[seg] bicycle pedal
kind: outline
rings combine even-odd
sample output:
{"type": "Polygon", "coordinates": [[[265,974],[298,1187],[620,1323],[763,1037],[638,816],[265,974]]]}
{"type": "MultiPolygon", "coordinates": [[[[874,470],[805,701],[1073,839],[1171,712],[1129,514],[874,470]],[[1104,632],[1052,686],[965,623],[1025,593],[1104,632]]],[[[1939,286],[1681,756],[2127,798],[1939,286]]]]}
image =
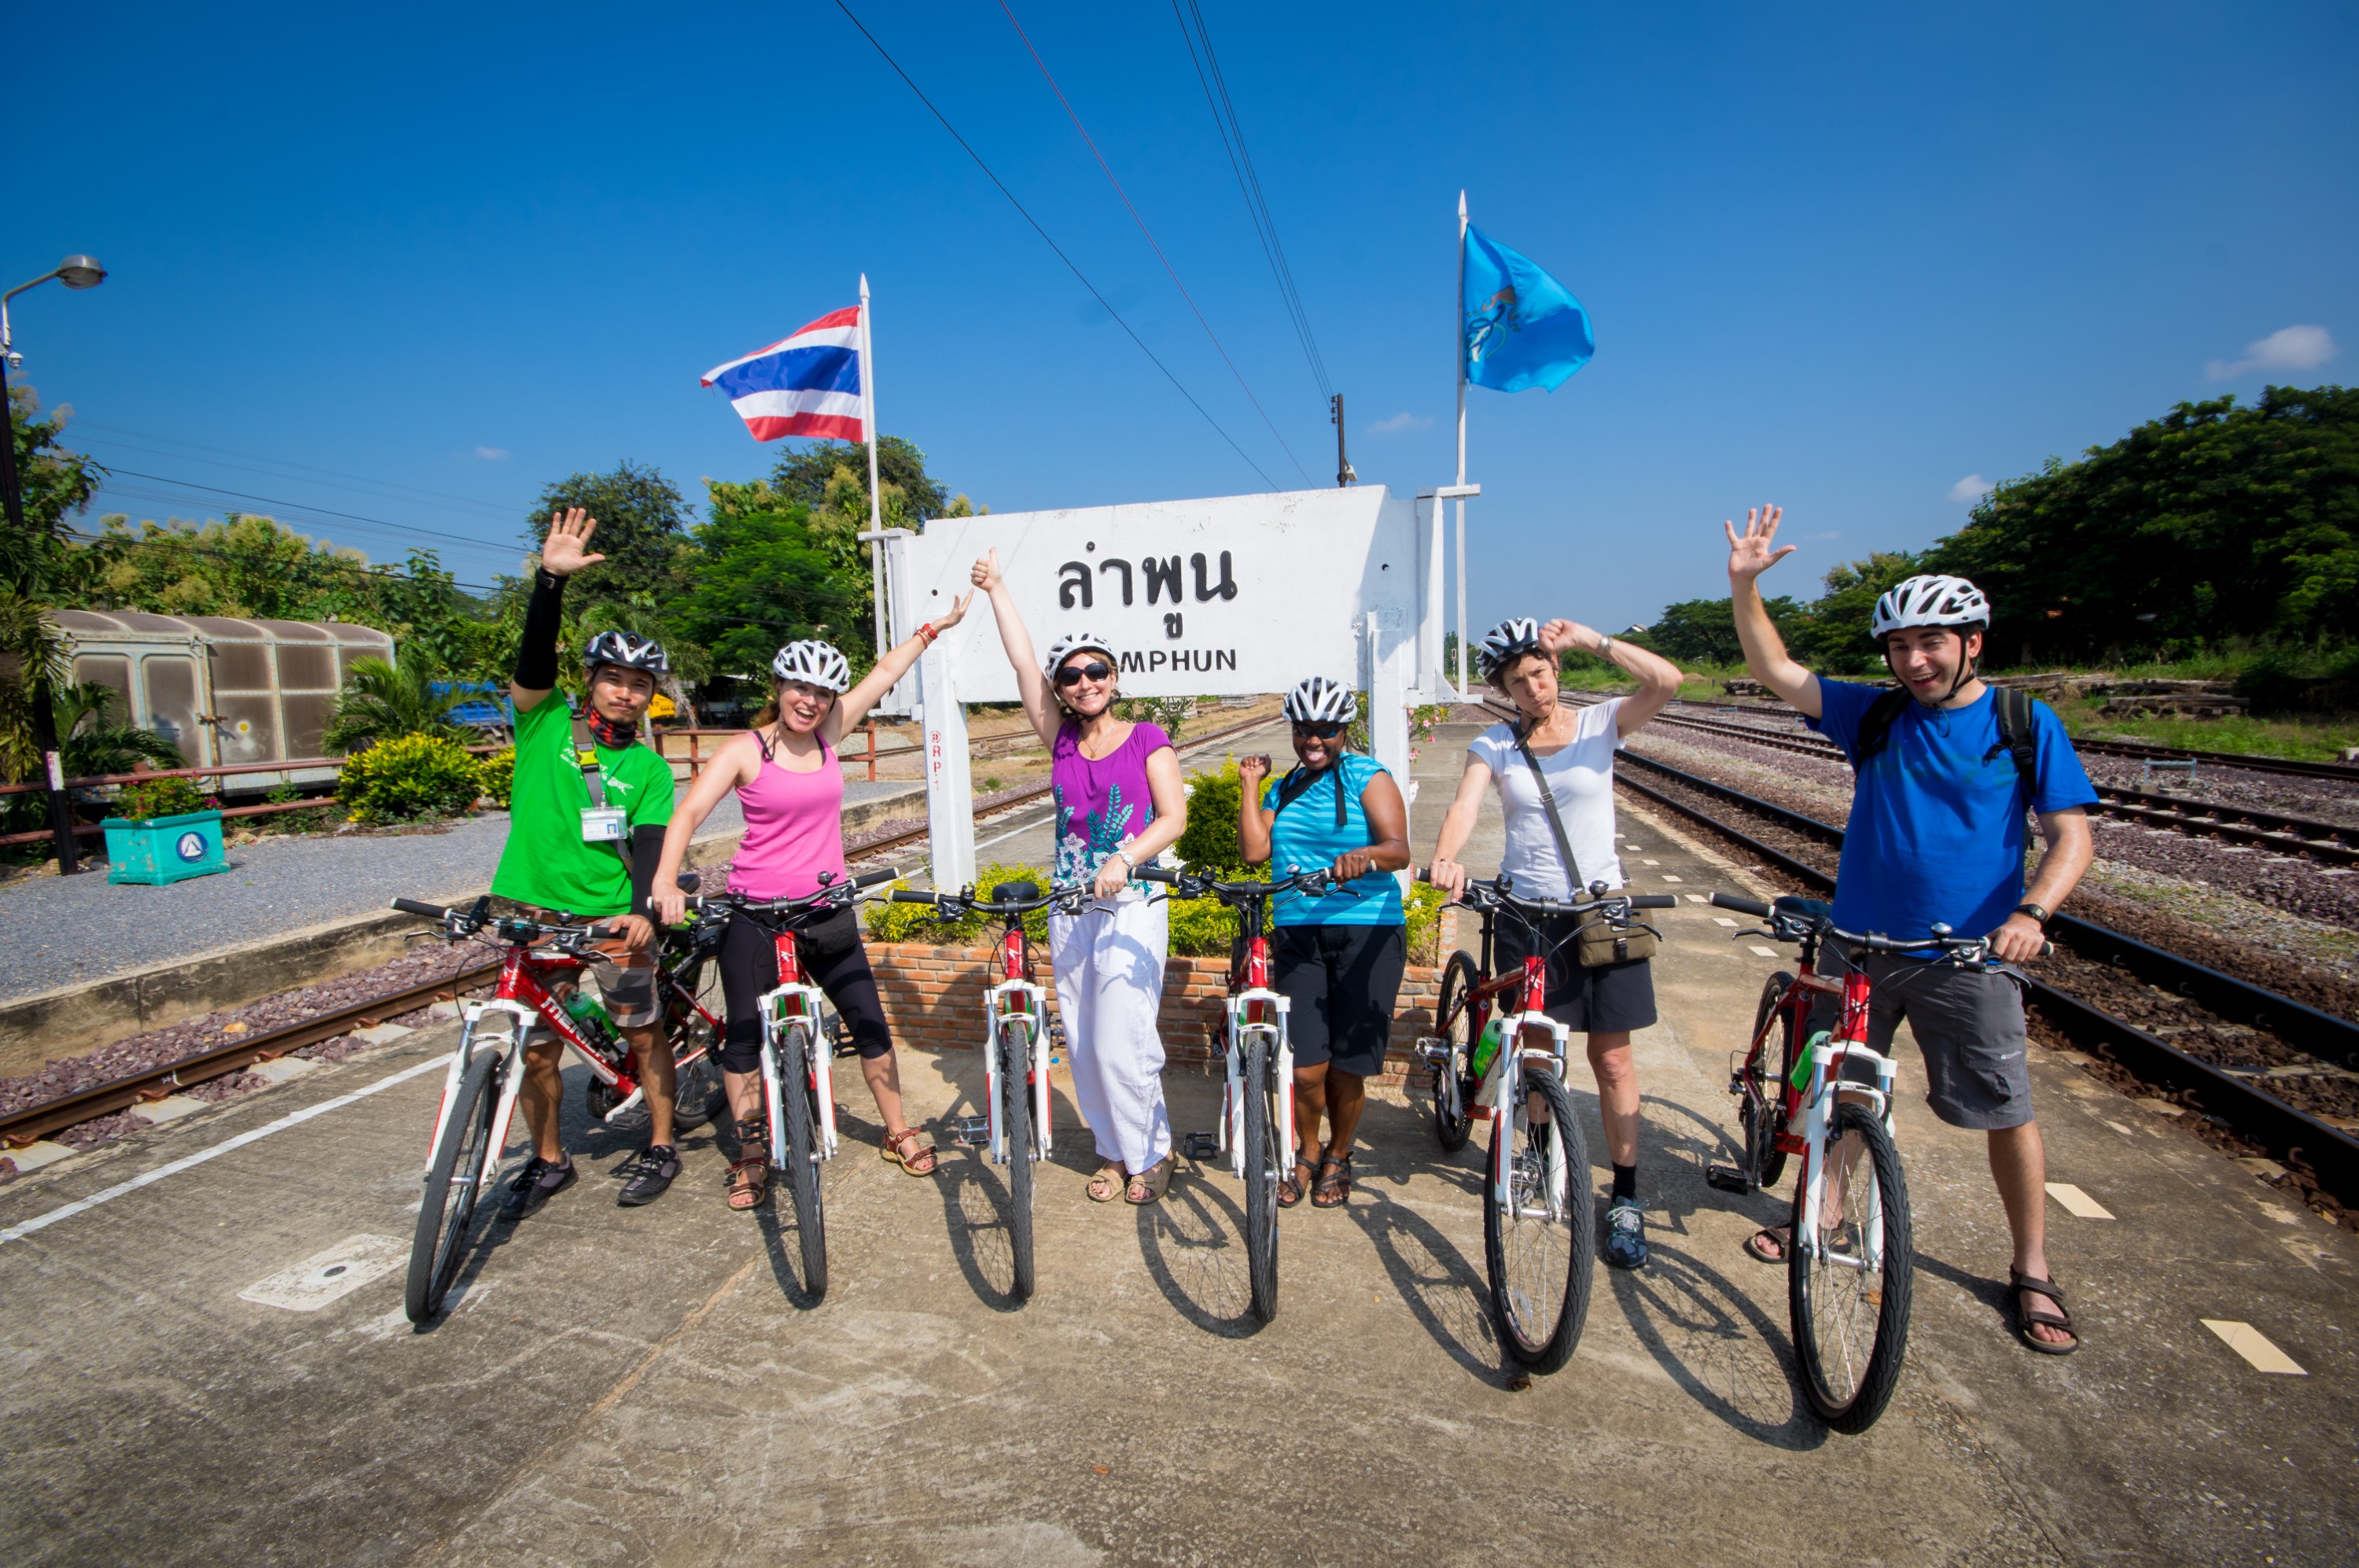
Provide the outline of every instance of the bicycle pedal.
{"type": "Polygon", "coordinates": [[[839,1040],[834,1043],[832,1054],[837,1059],[859,1055],[859,1047],[858,1042],[848,1038],[839,1040]]]}
{"type": "Polygon", "coordinates": [[[958,1118],[951,1123],[949,1130],[954,1141],[964,1147],[980,1147],[987,1145],[989,1140],[989,1123],[987,1117],[978,1116],[958,1118]]]}
{"type": "Polygon", "coordinates": [[[1184,1151],[1190,1160],[1201,1161],[1219,1159],[1220,1151],[1216,1135],[1210,1132],[1190,1132],[1185,1138],[1184,1151]]]}
{"type": "Polygon", "coordinates": [[[1746,1179],[1741,1171],[1732,1167],[1713,1165],[1707,1168],[1706,1178],[1708,1186],[1717,1190],[1741,1194],[1748,1193],[1757,1190],[1755,1184],[1746,1179]]]}

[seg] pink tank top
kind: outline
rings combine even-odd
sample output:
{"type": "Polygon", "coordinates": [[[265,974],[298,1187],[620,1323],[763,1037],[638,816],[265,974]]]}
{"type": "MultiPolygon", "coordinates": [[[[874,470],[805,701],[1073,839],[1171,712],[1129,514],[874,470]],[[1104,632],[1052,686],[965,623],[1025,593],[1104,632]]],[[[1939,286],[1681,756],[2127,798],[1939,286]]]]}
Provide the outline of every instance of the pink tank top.
{"type": "Polygon", "coordinates": [[[822,739],[821,767],[809,773],[790,771],[766,755],[755,780],[738,788],[745,828],[728,879],[728,889],[757,898],[800,898],[818,890],[820,873],[832,871],[840,881],[848,872],[842,846],[842,813],[844,788],[836,756],[822,739]]]}

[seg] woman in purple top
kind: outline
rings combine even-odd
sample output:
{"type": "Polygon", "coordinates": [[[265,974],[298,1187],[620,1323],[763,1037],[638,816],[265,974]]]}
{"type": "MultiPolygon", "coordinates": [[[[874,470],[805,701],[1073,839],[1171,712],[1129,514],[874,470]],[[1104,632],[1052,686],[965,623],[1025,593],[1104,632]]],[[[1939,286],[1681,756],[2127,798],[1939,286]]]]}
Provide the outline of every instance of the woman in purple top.
{"type": "Polygon", "coordinates": [[[1051,753],[1056,841],[1055,880],[1091,883],[1096,898],[1081,914],[1049,917],[1050,952],[1077,1098],[1103,1163],[1087,1185],[1092,1200],[1145,1204],[1160,1199],[1171,1176],[1171,1135],[1159,1077],[1165,1058],[1157,1026],[1168,940],[1168,912],[1131,884],[1131,874],[1176,841],[1186,828],[1185,789],[1170,738],[1156,724],[1126,723],[1114,715],[1119,661],[1108,640],[1090,633],[1067,634],[1052,644],[1045,663],[1036,663],[1032,641],[1000,575],[995,550],[973,567],[973,582],[990,595],[1003,647],[1014,666],[1027,714],[1051,753]]]}

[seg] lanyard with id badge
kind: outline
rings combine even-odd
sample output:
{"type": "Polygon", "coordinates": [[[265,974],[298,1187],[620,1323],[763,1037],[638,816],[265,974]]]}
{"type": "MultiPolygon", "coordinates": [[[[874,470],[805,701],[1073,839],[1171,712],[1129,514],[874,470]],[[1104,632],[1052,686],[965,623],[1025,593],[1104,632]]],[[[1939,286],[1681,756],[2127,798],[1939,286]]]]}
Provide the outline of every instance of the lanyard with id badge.
{"type": "Polygon", "coordinates": [[[593,751],[584,749],[577,755],[592,804],[581,811],[582,834],[584,844],[611,845],[627,868],[630,865],[629,828],[625,810],[607,804],[604,774],[593,751]]]}

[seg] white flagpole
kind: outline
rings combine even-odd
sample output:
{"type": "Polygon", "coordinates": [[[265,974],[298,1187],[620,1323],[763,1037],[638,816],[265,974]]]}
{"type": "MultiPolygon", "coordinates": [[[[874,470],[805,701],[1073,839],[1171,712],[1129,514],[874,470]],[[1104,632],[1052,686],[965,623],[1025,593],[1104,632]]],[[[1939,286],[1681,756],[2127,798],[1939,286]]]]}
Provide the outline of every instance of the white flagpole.
{"type": "MultiPolygon", "coordinates": [[[[1463,487],[1467,482],[1466,442],[1466,361],[1465,320],[1463,311],[1466,234],[1469,224],[1466,194],[1462,189],[1458,204],[1459,230],[1457,289],[1453,300],[1456,343],[1456,485],[1463,487]]],[[[1457,660],[1457,684],[1462,694],[1468,690],[1468,626],[1466,574],[1466,501],[1462,495],[1456,501],[1457,609],[1458,632],[1457,660]]]]}
{"type": "MultiPolygon", "coordinates": [[[[870,483],[871,535],[882,534],[875,389],[875,365],[868,283],[864,271],[859,281],[860,343],[864,429],[870,483]]],[[[877,657],[881,658],[887,649],[887,632],[885,601],[882,538],[873,538],[871,543],[874,621],[877,657]]],[[[1461,463],[1462,471],[1462,413],[1461,463]]]]}

